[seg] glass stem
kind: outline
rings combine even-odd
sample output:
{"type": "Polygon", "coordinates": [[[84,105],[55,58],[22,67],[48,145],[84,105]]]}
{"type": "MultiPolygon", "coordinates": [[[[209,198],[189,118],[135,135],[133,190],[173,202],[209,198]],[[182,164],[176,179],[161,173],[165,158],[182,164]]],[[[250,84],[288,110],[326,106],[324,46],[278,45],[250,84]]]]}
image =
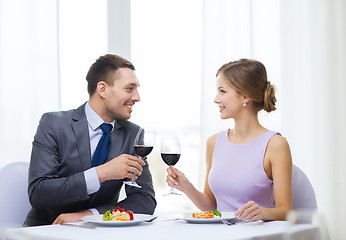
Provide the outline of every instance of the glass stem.
{"type": "Polygon", "coordinates": [[[172,186],[171,189],[170,194],[175,194],[174,188],[172,186]]]}

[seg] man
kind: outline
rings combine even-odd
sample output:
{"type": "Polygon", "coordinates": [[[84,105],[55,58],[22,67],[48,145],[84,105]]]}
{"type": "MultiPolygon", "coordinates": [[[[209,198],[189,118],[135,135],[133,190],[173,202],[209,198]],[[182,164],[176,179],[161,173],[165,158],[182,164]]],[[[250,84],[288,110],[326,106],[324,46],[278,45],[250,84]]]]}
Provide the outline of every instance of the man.
{"type": "Polygon", "coordinates": [[[49,224],[57,224],[80,221],[83,216],[94,214],[102,214],[109,209],[119,206],[137,213],[153,214],[156,204],[151,175],[147,163],[135,156],[133,145],[139,126],[127,121],[131,115],[133,105],[140,100],[138,92],[139,83],[136,77],[132,63],[121,57],[114,55],[108,54],[99,58],[90,68],[86,78],[88,82],[89,101],[75,110],[47,113],[42,116],[33,143],[29,174],[29,183],[28,192],[32,208],[28,215],[24,225],[29,226],[49,224]],[[102,140],[108,134],[109,153],[105,157],[105,162],[98,163],[96,153],[102,140]],[[125,187],[127,197],[122,201],[118,202],[119,193],[125,178],[135,179],[141,188],[129,186],[125,187]],[[104,133],[101,128],[107,122],[111,133],[104,133]]]}

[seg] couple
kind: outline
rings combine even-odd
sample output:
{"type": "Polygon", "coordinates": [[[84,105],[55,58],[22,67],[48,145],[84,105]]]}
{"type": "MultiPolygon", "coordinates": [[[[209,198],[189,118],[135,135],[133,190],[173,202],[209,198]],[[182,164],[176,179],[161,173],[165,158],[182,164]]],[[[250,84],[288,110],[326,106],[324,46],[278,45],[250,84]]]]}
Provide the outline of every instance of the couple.
{"type": "MultiPolygon", "coordinates": [[[[57,224],[80,221],[83,216],[102,213],[117,206],[138,213],[153,214],[156,204],[151,175],[147,163],[135,156],[133,142],[140,127],[128,121],[131,115],[133,105],[140,100],[138,90],[139,84],[133,64],[120,56],[108,54],[98,58],[91,66],[86,77],[88,84],[89,101],[75,110],[47,113],[42,116],[34,138],[29,173],[29,197],[32,207],[24,224],[26,226],[57,224]],[[119,192],[125,178],[135,179],[142,188],[125,186],[126,198],[118,203],[119,192]],[[99,145],[108,148],[108,156],[102,156],[99,145]]],[[[287,211],[291,209],[292,202],[291,183],[291,170],[292,164],[289,147],[285,139],[276,132],[269,131],[259,124],[257,114],[262,108],[268,112],[275,110],[275,89],[267,80],[265,67],[258,61],[242,59],[222,66],[217,73],[217,95],[214,102],[220,106],[221,119],[234,118],[235,127],[210,137],[207,144],[207,172],[204,192],[199,192],[188,180],[183,173],[172,166],[167,169],[168,173],[167,180],[168,184],[185,193],[200,210],[235,211],[240,218],[247,220],[283,220],[287,211]],[[236,177],[237,184],[232,183],[236,177]]]]}

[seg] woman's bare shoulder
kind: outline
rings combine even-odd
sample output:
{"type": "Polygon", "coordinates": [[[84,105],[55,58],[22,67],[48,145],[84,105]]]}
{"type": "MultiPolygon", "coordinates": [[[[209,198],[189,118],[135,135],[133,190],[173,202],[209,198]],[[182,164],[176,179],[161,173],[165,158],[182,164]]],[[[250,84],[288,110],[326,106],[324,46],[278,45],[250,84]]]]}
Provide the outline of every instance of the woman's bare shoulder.
{"type": "Polygon", "coordinates": [[[273,151],[278,150],[289,149],[289,145],[287,139],[278,134],[275,134],[270,140],[268,144],[268,149],[275,150],[273,151]]]}
{"type": "Polygon", "coordinates": [[[218,134],[213,134],[215,135],[210,136],[207,141],[207,147],[214,147],[215,145],[215,144],[217,137],[218,134]]]}
{"type": "Polygon", "coordinates": [[[267,150],[267,154],[272,164],[276,162],[291,164],[291,155],[290,148],[288,142],[285,138],[280,135],[274,135],[270,140],[268,144],[267,150]]]}
{"type": "Polygon", "coordinates": [[[213,134],[215,135],[210,136],[207,141],[206,152],[206,157],[207,167],[209,166],[210,169],[211,160],[212,162],[212,157],[214,150],[215,145],[217,137],[218,134],[213,134]]]}

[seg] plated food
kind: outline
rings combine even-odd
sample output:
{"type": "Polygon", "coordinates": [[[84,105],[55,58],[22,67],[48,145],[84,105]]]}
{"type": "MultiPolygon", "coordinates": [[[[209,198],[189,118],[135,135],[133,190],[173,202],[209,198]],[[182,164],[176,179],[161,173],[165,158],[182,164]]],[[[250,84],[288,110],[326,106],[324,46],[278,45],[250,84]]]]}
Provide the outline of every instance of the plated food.
{"type": "Polygon", "coordinates": [[[129,210],[125,210],[119,207],[114,208],[116,209],[110,209],[104,213],[103,218],[104,221],[132,221],[134,220],[134,216],[133,212],[129,210]]]}
{"type": "Polygon", "coordinates": [[[149,222],[154,217],[153,215],[143,214],[133,214],[133,220],[126,221],[116,220],[115,221],[109,220],[108,221],[103,219],[104,215],[105,214],[101,214],[97,215],[90,215],[83,217],[82,218],[83,221],[92,223],[96,225],[113,227],[117,227],[134,226],[140,224],[144,222],[149,222]]]}
{"type": "Polygon", "coordinates": [[[196,219],[211,219],[215,217],[215,216],[220,217],[221,217],[221,213],[219,211],[215,210],[216,211],[208,211],[196,213],[192,213],[192,217],[196,219]]]}
{"type": "Polygon", "coordinates": [[[187,212],[182,214],[177,218],[183,220],[189,223],[203,223],[201,224],[208,223],[215,223],[220,222],[223,220],[235,219],[236,218],[234,214],[234,212],[223,212],[215,211],[214,214],[213,213],[213,211],[209,211],[213,214],[213,216],[212,218],[204,218],[203,215],[207,213],[207,211],[206,211],[202,213],[200,212],[187,212]],[[202,215],[203,218],[197,218],[197,217],[201,216],[202,215]],[[195,214],[195,218],[194,216],[195,214]]]}

